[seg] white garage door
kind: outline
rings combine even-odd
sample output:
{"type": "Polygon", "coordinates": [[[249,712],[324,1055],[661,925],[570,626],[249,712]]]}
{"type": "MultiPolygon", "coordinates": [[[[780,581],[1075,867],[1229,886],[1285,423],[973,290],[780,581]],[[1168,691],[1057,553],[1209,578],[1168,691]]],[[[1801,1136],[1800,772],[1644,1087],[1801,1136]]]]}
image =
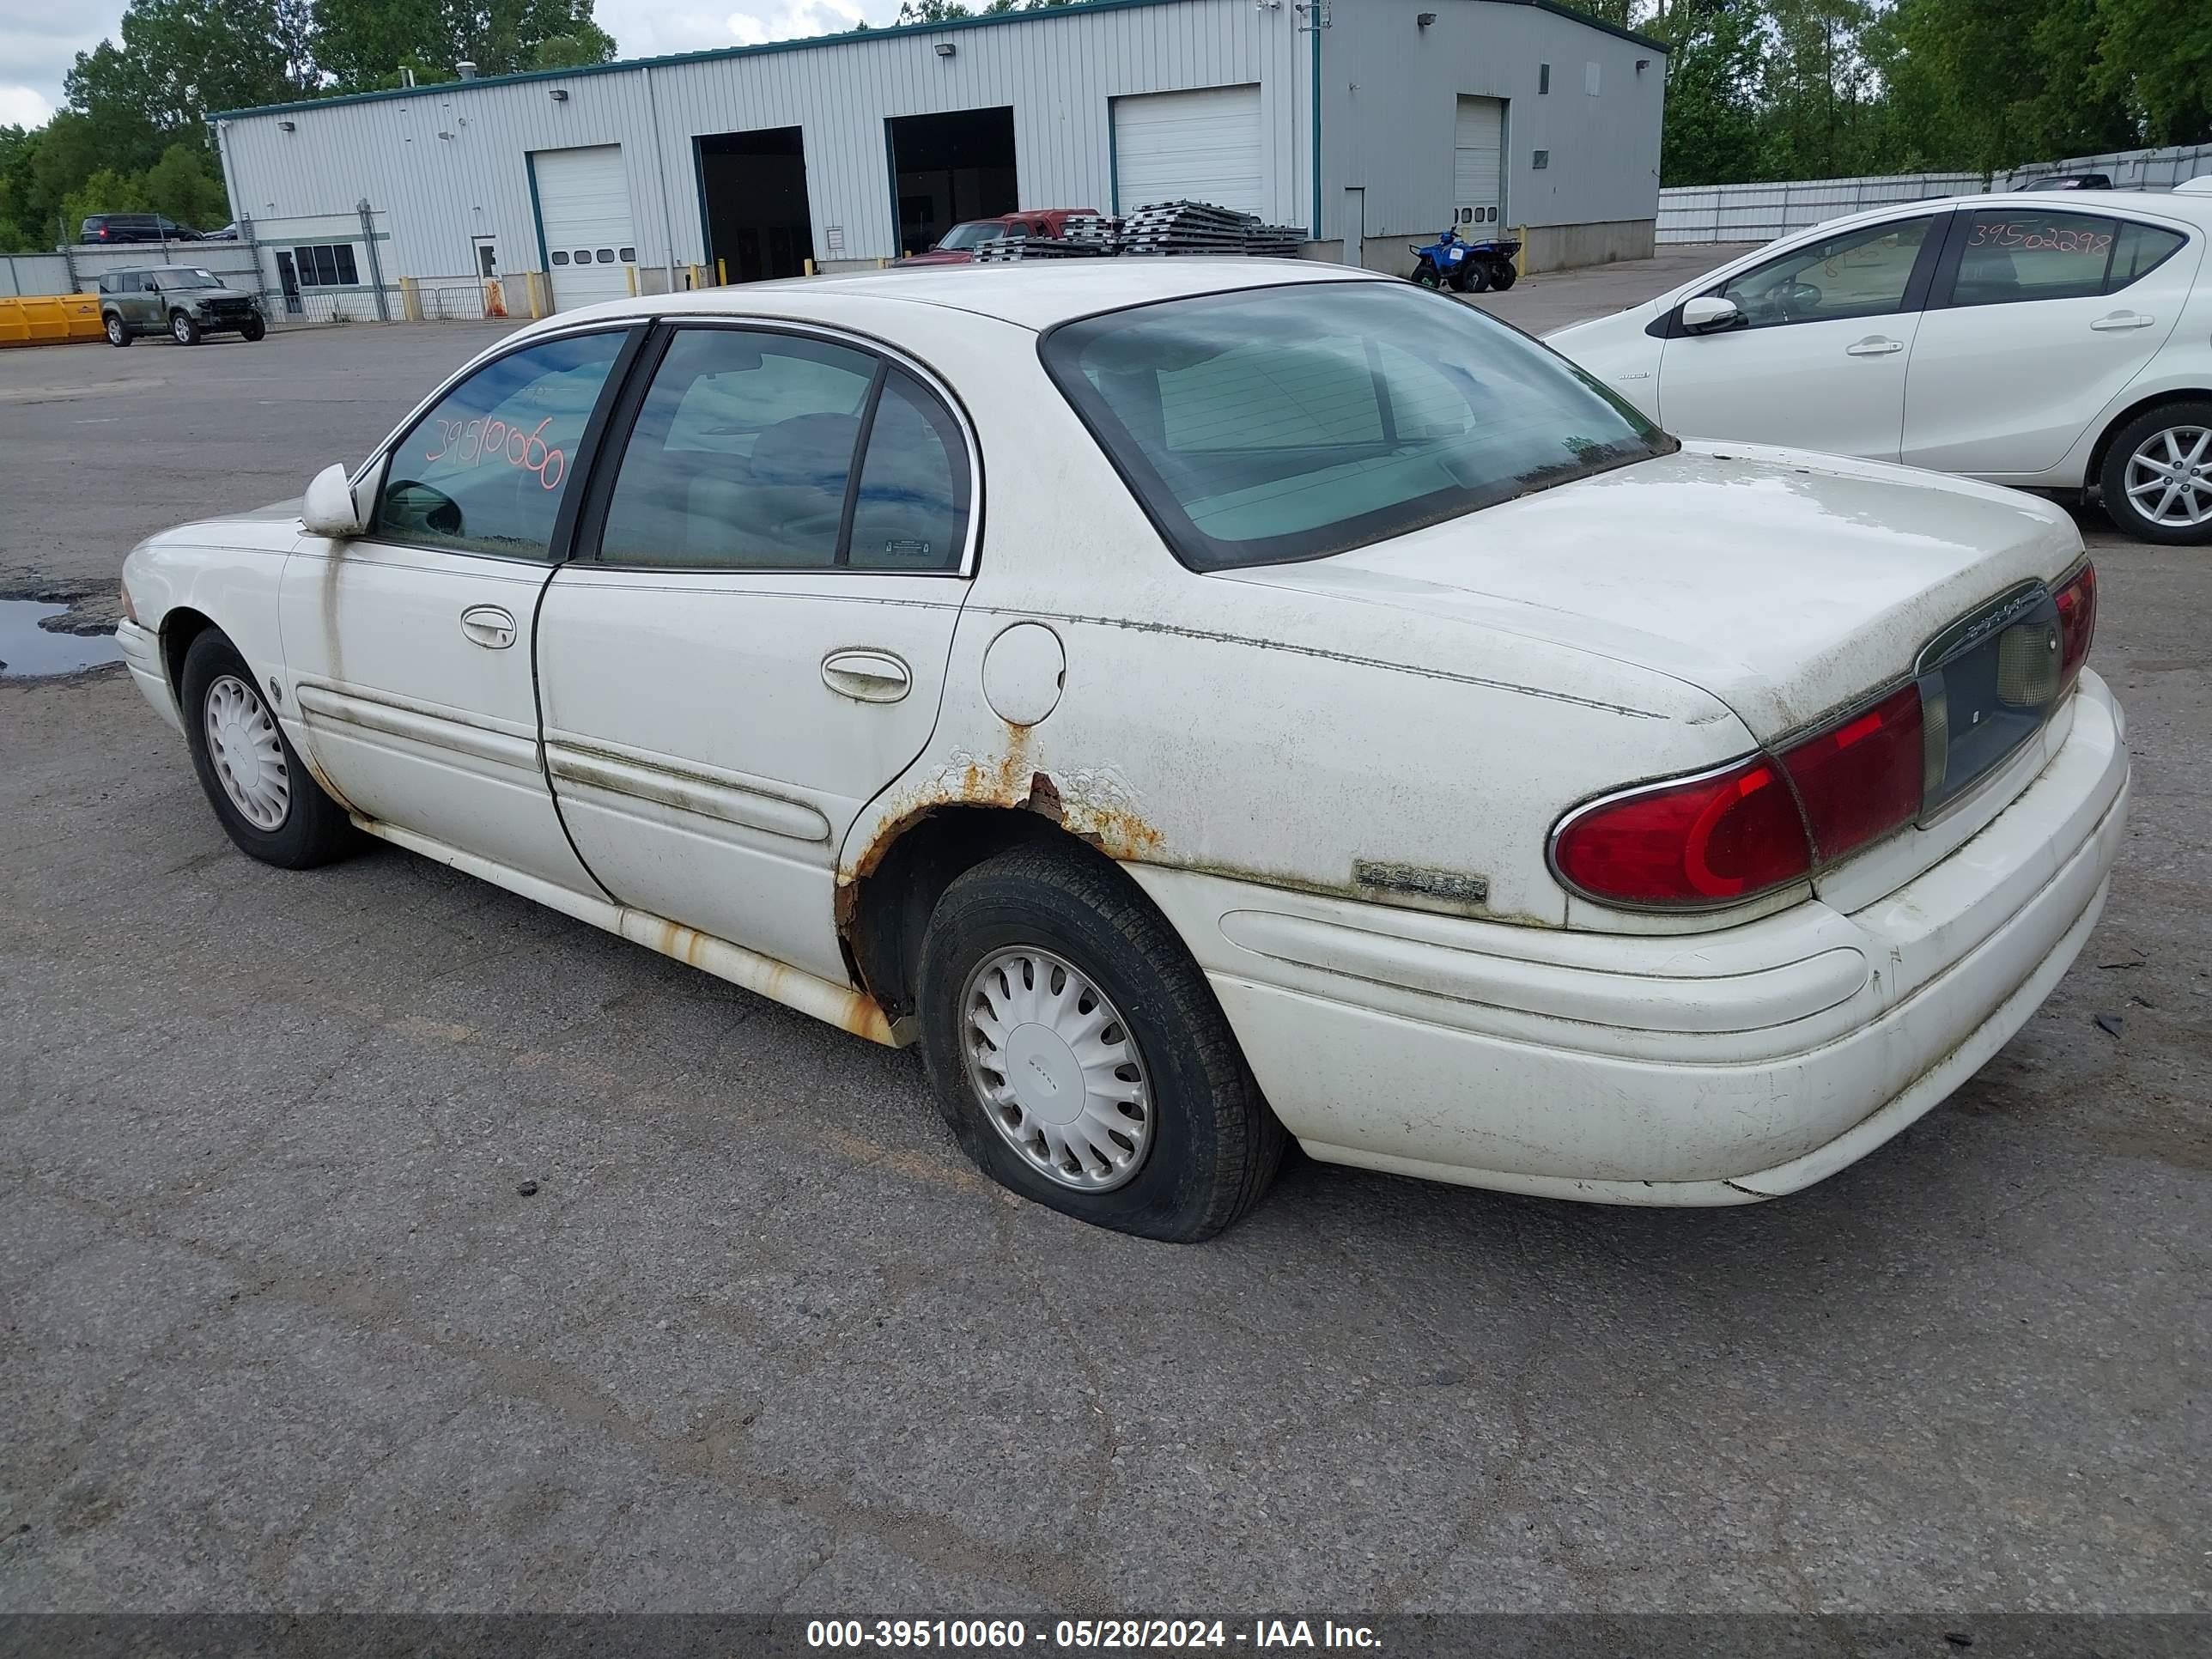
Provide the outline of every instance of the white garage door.
{"type": "Polygon", "coordinates": [[[636,259],[630,207],[620,145],[535,151],[532,155],[541,230],[550,266],[554,308],[559,310],[627,295],[630,291],[627,270],[636,259]]]}
{"type": "Polygon", "coordinates": [[[1112,102],[1117,212],[1127,213],[1140,206],[1174,200],[1193,200],[1261,214],[1260,88],[1254,85],[1120,97],[1112,102]]]}
{"type": "Polygon", "coordinates": [[[1461,96],[1457,100],[1454,166],[1454,200],[1462,226],[1481,227],[1494,236],[1504,207],[1501,173],[1503,155],[1504,101],[1494,98],[1461,96]]]}

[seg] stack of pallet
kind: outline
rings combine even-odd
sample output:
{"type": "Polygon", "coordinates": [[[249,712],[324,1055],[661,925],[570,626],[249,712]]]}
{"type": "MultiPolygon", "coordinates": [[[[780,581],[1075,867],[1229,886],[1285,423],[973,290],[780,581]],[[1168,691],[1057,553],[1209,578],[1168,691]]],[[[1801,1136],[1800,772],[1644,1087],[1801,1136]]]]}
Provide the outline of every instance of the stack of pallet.
{"type": "Polygon", "coordinates": [[[1120,251],[1123,224],[1120,218],[1100,215],[1079,215],[1068,216],[1063,222],[1062,234],[1066,240],[1091,247],[1102,254],[1113,255],[1120,251]]]}
{"type": "Polygon", "coordinates": [[[1023,262],[1037,260],[1095,258],[1109,255],[1114,250],[1109,246],[1051,237],[993,238],[976,244],[973,258],[978,262],[1023,262]]]}
{"type": "Polygon", "coordinates": [[[1306,237],[1306,231],[1301,227],[1261,224],[1255,220],[1246,227],[1245,252],[1249,257],[1268,258],[1297,258],[1306,237]]]}
{"type": "Polygon", "coordinates": [[[1141,206],[1123,221],[1119,252],[1126,255],[1156,256],[1244,256],[1248,228],[1259,223],[1255,216],[1212,204],[1188,201],[1176,201],[1141,206]]]}

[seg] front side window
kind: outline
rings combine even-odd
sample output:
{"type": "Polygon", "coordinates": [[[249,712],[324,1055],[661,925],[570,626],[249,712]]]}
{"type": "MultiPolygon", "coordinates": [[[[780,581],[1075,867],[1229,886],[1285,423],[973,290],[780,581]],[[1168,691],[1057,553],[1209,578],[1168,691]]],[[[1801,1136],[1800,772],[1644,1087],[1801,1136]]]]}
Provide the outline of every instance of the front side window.
{"type": "Polygon", "coordinates": [[[1717,292],[1735,304],[1751,328],[1894,313],[1901,309],[1916,263],[1935,220],[1925,216],[1859,229],[1797,248],[1729,279],[1717,292]]]}
{"type": "Polygon", "coordinates": [[[2147,274],[2183,246],[2185,237],[2161,228],[2091,214],[1990,209],[1972,214],[1964,228],[1949,303],[1963,307],[2095,296],[2118,291],[2147,274]]]}
{"type": "Polygon", "coordinates": [[[714,569],[799,569],[853,567],[884,570],[955,569],[963,549],[968,495],[964,446],[943,405],[908,376],[862,350],[814,337],[766,331],[690,328],[678,331],[659,366],[623,451],[600,533],[599,556],[605,563],[714,569]],[[866,438],[857,480],[854,463],[866,438]]]}
{"type": "Polygon", "coordinates": [[[1042,360],[1186,564],[1202,571],[1322,556],[1392,537],[1537,489],[1673,450],[1673,441],[1559,356],[1473,308],[1397,284],[1326,282],[1155,303],[1061,325],[1045,338],[1042,360]]]}
{"type": "Polygon", "coordinates": [[[448,392],[393,448],[371,535],[416,545],[529,559],[547,559],[565,484],[576,468],[580,441],[624,340],[620,333],[599,333],[549,341],[496,359],[448,392]]]}

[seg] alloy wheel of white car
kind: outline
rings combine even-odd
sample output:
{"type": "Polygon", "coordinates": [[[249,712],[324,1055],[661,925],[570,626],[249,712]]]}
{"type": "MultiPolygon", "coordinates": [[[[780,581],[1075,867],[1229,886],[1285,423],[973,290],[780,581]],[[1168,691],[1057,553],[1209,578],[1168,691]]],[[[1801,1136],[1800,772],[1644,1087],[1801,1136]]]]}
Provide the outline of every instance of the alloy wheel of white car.
{"type": "Polygon", "coordinates": [[[1149,1090],[1133,1040],[1120,1012],[1082,973],[1052,951],[1026,947],[1002,951],[984,960],[969,976],[962,995],[966,1073],[994,1128],[1034,1170],[1057,1184],[1082,1192],[1109,1192],[1134,1177],[1152,1145],[1153,1115],[1149,1090]]]}
{"type": "Polygon", "coordinates": [[[2125,492],[2138,512],[2153,524],[2179,529],[2194,528],[2212,520],[2212,428],[2183,424],[2154,433],[2139,444],[2127,459],[2125,492]]]}
{"type": "Polygon", "coordinates": [[[218,677],[207,690],[204,718],[210,759],[229,802],[255,827],[267,832],[281,827],[289,814],[291,799],[289,773],[276,725],[256,692],[234,674],[218,677]]]}

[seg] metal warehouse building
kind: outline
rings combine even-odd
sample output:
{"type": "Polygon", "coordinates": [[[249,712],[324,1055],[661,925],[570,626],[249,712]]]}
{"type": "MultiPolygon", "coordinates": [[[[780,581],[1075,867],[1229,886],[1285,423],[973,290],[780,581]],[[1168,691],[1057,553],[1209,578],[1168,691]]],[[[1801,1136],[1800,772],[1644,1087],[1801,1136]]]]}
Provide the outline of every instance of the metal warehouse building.
{"type": "Polygon", "coordinates": [[[1070,206],[1120,213],[1176,198],[1209,201],[1307,230],[1309,256],[1407,271],[1408,239],[1429,240],[1455,218],[1471,235],[1521,233],[1529,270],[1644,256],[1652,252],[1666,58],[1659,43],[1534,0],[1091,0],[1083,4],[560,71],[499,76],[229,112],[213,118],[231,199],[257,246],[265,289],[365,318],[383,314],[399,281],[543,272],[556,309],[639,290],[854,268],[927,247],[955,222],[1024,209],[1070,206]]]}

